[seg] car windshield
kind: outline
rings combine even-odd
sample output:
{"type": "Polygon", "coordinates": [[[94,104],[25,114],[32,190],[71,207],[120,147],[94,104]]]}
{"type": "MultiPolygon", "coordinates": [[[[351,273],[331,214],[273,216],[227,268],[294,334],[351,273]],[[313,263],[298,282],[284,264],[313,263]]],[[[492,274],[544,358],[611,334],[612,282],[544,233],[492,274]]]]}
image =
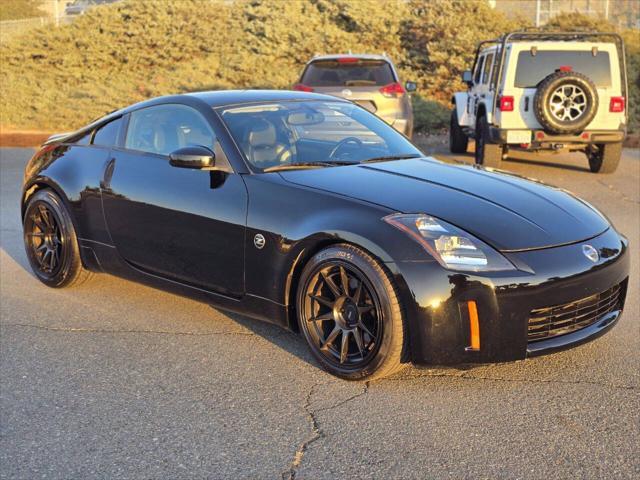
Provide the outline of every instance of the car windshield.
{"type": "Polygon", "coordinates": [[[309,168],[360,163],[366,161],[407,158],[422,156],[421,152],[407,139],[382,120],[362,108],[348,102],[328,101],[284,101],[246,106],[238,106],[222,110],[221,116],[232,136],[247,160],[255,170],[262,171],[283,168],[309,168]]]}
{"type": "Polygon", "coordinates": [[[534,53],[533,51],[523,51],[519,53],[514,87],[523,88],[533,88],[546,77],[561,67],[569,68],[573,71],[585,74],[599,87],[611,87],[611,70],[609,53],[605,52],[581,51],[539,50],[534,53]]]}
{"type": "Polygon", "coordinates": [[[335,60],[320,60],[310,63],[305,70],[300,83],[311,86],[324,87],[367,86],[384,86],[395,81],[391,67],[388,62],[381,60],[363,60],[355,58],[342,58],[335,60]]]}

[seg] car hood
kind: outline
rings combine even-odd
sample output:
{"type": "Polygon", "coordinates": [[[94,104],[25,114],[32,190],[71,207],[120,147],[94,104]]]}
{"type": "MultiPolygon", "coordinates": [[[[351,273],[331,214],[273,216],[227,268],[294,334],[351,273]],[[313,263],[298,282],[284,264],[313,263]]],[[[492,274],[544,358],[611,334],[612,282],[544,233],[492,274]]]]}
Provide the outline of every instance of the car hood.
{"type": "Polygon", "coordinates": [[[420,158],[352,166],[307,170],[282,171],[281,176],[288,182],[329,192],[380,205],[401,213],[425,213],[444,220],[469,232],[501,251],[512,251],[542,248],[577,242],[594,237],[608,229],[610,222],[589,205],[565,191],[503,172],[495,172],[472,166],[452,165],[429,158],[420,158]]]}

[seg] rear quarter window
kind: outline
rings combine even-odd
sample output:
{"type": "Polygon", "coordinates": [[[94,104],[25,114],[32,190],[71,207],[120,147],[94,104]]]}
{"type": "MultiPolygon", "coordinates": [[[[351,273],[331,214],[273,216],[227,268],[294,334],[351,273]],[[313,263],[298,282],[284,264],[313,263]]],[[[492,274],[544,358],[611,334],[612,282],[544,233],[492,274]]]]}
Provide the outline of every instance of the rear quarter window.
{"type": "Polygon", "coordinates": [[[383,60],[377,61],[363,60],[359,60],[355,62],[341,63],[336,60],[323,60],[310,63],[304,71],[301,83],[308,85],[321,87],[344,86],[383,86],[395,82],[393,72],[389,63],[383,60]]]}
{"type": "Polygon", "coordinates": [[[529,51],[519,51],[514,86],[521,88],[532,88],[549,75],[562,66],[571,67],[572,71],[582,73],[588,77],[599,87],[611,87],[611,72],[610,57],[608,52],[599,52],[594,56],[591,50],[586,51],[539,51],[534,55],[529,51]]]}
{"type": "Polygon", "coordinates": [[[117,144],[120,127],[122,122],[122,118],[119,118],[104,125],[97,130],[94,135],[93,139],[92,144],[96,145],[105,146],[113,146],[117,144]]]}

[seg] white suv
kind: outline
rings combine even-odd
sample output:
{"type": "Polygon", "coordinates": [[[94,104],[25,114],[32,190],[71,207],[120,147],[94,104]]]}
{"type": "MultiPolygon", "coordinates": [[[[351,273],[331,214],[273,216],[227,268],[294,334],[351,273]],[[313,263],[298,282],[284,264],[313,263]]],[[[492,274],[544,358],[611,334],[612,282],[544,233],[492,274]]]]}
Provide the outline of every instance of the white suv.
{"type": "Polygon", "coordinates": [[[469,137],[476,140],[475,163],[497,168],[509,150],[542,151],[583,151],[586,155],[592,172],[609,173],[615,171],[620,159],[627,123],[627,81],[623,40],[619,35],[610,33],[558,32],[548,33],[514,32],[495,40],[481,42],[478,46],[472,70],[463,72],[463,79],[469,87],[468,91],[453,94],[450,133],[450,149],[452,153],[466,153],[469,137]]]}

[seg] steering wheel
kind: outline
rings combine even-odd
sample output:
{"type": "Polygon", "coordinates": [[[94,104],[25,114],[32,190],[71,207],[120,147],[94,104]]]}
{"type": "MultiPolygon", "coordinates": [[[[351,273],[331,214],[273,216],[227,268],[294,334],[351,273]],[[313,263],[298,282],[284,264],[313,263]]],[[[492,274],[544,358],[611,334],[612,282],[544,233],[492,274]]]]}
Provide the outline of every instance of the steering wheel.
{"type": "Polygon", "coordinates": [[[335,147],[331,151],[329,155],[329,159],[336,159],[335,157],[338,151],[342,148],[349,144],[353,144],[358,147],[362,146],[363,142],[359,138],[355,137],[346,137],[337,143],[335,147]]]}

